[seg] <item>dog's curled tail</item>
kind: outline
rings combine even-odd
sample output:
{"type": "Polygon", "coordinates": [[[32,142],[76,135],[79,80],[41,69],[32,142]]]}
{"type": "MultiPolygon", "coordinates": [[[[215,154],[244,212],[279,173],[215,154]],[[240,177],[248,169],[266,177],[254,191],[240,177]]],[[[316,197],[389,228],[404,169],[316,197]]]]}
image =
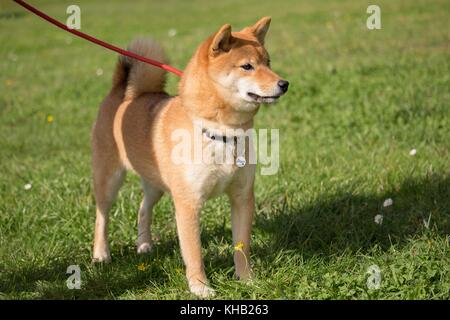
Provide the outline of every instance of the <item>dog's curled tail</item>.
{"type": "MultiPolygon", "coordinates": [[[[125,99],[133,99],[144,93],[154,93],[163,92],[166,79],[166,71],[160,68],[154,66],[129,57],[121,55],[118,60],[113,77],[113,87],[124,85],[126,86],[125,95],[125,99]]],[[[148,39],[136,39],[129,44],[128,50],[139,55],[167,64],[167,60],[161,46],[152,40],[148,39]]]]}

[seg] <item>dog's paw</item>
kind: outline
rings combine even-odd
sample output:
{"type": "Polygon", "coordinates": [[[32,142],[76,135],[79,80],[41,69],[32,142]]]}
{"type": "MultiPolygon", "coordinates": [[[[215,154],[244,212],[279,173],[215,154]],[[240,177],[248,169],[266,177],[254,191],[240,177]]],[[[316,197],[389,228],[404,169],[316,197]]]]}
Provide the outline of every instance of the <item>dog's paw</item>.
{"type": "Polygon", "coordinates": [[[238,281],[243,284],[248,286],[252,286],[254,285],[256,280],[255,279],[254,277],[249,277],[245,278],[238,278],[238,281]]]}
{"type": "Polygon", "coordinates": [[[140,254],[146,254],[150,253],[152,249],[152,245],[150,243],[146,242],[143,243],[138,245],[137,248],[137,253],[140,254]]]}
{"type": "Polygon", "coordinates": [[[215,290],[206,285],[202,283],[198,283],[196,284],[190,285],[190,292],[201,298],[210,298],[215,296],[215,290]]]}
{"type": "Polygon", "coordinates": [[[247,269],[242,271],[236,274],[237,281],[238,280],[242,282],[252,282],[254,276],[253,272],[251,268],[249,268],[247,269]]]}
{"type": "Polygon", "coordinates": [[[101,255],[94,255],[93,259],[92,260],[93,263],[110,263],[111,261],[111,256],[108,254],[103,254],[101,255]]]}

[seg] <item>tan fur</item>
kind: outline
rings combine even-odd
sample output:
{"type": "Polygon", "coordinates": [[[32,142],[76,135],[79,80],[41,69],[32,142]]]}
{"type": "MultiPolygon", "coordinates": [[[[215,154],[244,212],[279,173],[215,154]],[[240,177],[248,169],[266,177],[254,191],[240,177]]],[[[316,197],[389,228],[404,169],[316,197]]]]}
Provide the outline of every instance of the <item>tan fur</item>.
{"type": "MultiPolygon", "coordinates": [[[[201,119],[208,129],[224,132],[227,128],[241,128],[245,130],[253,126],[253,119],[259,108],[258,103],[240,97],[243,86],[238,88],[236,83],[250,84],[259,90],[268,91],[267,96],[274,95],[276,84],[280,77],[270,70],[267,53],[262,44],[270,22],[270,18],[263,18],[255,25],[240,32],[231,32],[231,27],[226,25],[200,45],[185,70],[179,85],[179,96],[171,97],[163,92],[165,77],[163,70],[126,58],[120,57],[113,80],[113,88],[101,105],[92,133],[94,189],[97,207],[93,256],[95,261],[110,261],[107,231],[108,211],[119,189],[126,170],[132,170],[141,177],[144,191],[144,198],[139,211],[137,249],[139,253],[148,252],[152,246],[150,226],[153,207],[165,191],[173,197],[176,213],[176,220],[182,255],[186,266],[186,274],[191,291],[202,297],[212,294],[213,290],[209,288],[201,255],[199,216],[202,205],[211,197],[226,193],[230,199],[232,210],[233,243],[244,243],[243,254],[239,252],[235,254],[236,275],[241,279],[248,279],[251,274],[249,250],[254,201],[253,189],[255,166],[251,163],[239,169],[235,164],[174,164],[171,159],[171,152],[175,143],[171,138],[172,131],[182,128],[192,133],[194,129],[193,121],[201,119]],[[244,71],[239,66],[249,61],[257,67],[253,72],[244,71]]],[[[165,62],[162,51],[155,43],[139,40],[130,46],[132,51],[165,62]]],[[[205,138],[205,148],[213,142],[205,138]]]]}
{"type": "MultiPolygon", "coordinates": [[[[128,70],[127,79],[127,83],[125,95],[125,99],[133,99],[143,93],[159,92],[163,92],[164,88],[166,73],[163,69],[148,64],[125,56],[120,56],[118,63],[119,64],[118,68],[124,70],[128,70]]],[[[156,42],[144,39],[135,39],[129,46],[127,50],[145,57],[150,57],[155,60],[165,64],[168,63],[163,50],[156,42]]],[[[118,70],[119,75],[123,73],[122,71],[118,70]]]]}

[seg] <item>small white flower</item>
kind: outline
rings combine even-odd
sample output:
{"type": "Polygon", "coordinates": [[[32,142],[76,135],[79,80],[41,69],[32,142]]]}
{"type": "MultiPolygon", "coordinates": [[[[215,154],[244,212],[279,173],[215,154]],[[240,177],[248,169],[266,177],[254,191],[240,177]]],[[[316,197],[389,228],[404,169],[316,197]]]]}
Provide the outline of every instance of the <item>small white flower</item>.
{"type": "Polygon", "coordinates": [[[177,30],[173,28],[172,28],[168,30],[168,35],[169,37],[173,37],[177,34],[177,30]]]}
{"type": "Polygon", "coordinates": [[[393,205],[393,200],[390,198],[389,198],[385,200],[383,204],[383,207],[387,207],[393,205]]]}
{"type": "Polygon", "coordinates": [[[379,214],[375,216],[374,221],[376,224],[381,225],[383,221],[383,215],[379,214]]]}
{"type": "Polygon", "coordinates": [[[415,156],[417,152],[417,150],[415,149],[411,149],[413,150],[410,150],[409,154],[412,156],[415,156]]]}
{"type": "Polygon", "coordinates": [[[28,183],[29,184],[25,184],[24,187],[25,190],[30,190],[32,188],[32,184],[28,183]]]}
{"type": "Polygon", "coordinates": [[[99,76],[103,75],[103,69],[102,68],[98,68],[96,71],[96,75],[99,76]]]}

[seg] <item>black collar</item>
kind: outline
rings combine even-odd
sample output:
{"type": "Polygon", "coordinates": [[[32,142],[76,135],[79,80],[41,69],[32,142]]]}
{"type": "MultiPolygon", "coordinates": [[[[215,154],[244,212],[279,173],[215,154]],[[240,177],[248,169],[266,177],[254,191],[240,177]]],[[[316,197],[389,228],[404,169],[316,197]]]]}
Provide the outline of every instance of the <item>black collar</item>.
{"type": "Polygon", "coordinates": [[[232,143],[237,144],[237,141],[238,137],[236,136],[230,136],[220,135],[216,133],[213,133],[206,129],[204,127],[201,132],[205,134],[205,136],[208,138],[215,141],[220,141],[224,143],[232,143]]]}

